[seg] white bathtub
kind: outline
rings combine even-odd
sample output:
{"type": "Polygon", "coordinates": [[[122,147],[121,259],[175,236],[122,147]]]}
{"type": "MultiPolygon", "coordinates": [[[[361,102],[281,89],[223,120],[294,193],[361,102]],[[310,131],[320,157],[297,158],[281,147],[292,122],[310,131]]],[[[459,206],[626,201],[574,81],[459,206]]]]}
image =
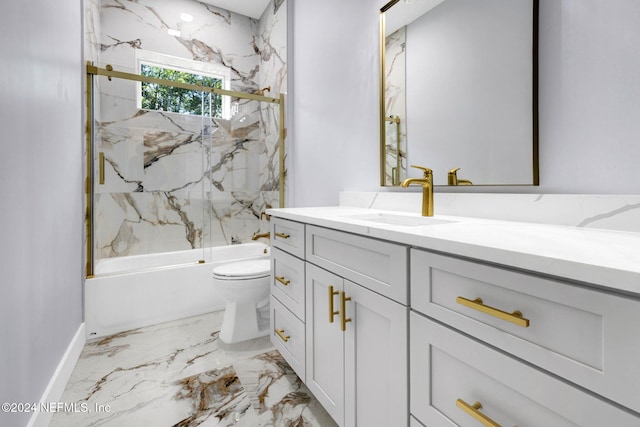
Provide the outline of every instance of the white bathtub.
{"type": "Polygon", "coordinates": [[[205,251],[205,263],[201,264],[194,260],[202,259],[203,250],[192,250],[123,257],[101,260],[96,266],[96,277],[85,280],[85,322],[88,339],[109,335],[135,328],[178,319],[223,309],[225,305],[224,301],[212,287],[212,269],[218,264],[244,259],[269,257],[269,247],[261,243],[248,243],[244,244],[211,248],[205,251]]]}

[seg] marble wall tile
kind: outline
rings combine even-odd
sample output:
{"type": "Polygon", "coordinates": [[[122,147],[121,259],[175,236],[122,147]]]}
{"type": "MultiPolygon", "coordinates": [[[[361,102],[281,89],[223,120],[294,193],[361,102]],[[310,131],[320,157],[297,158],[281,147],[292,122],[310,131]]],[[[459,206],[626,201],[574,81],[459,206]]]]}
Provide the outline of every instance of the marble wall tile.
{"type": "MultiPolygon", "coordinates": [[[[274,0],[266,9],[259,22],[259,36],[257,44],[260,50],[260,88],[270,87],[270,91],[266,94],[270,96],[285,95],[285,109],[286,107],[287,81],[287,9],[285,0],[274,0]]],[[[281,184],[286,186],[286,183],[279,183],[279,129],[280,125],[279,108],[277,104],[262,103],[260,112],[262,139],[265,143],[265,156],[261,157],[260,172],[263,191],[277,191],[281,184]]]]}
{"type": "Polygon", "coordinates": [[[85,0],[83,3],[84,46],[84,57],[85,61],[99,62],[100,46],[99,40],[100,34],[100,0],[85,0]]]}
{"type": "Polygon", "coordinates": [[[286,49],[287,31],[286,21],[287,21],[286,5],[284,0],[274,0],[267,8],[259,21],[259,37],[257,42],[260,52],[260,88],[271,86],[271,94],[287,93],[287,53],[286,49]]]}
{"type": "MultiPolygon", "coordinates": [[[[634,195],[551,194],[511,194],[489,193],[447,193],[435,192],[434,197],[435,205],[434,210],[436,215],[450,215],[560,225],[630,232],[640,232],[640,196],[634,195]]],[[[346,206],[420,213],[422,192],[341,192],[340,197],[340,206],[346,206]]]]}
{"type": "Polygon", "coordinates": [[[96,198],[97,221],[101,221],[102,226],[96,229],[96,239],[99,245],[97,249],[100,258],[146,253],[151,253],[225,245],[235,243],[248,242],[257,231],[266,231],[269,227],[259,217],[265,206],[277,206],[279,195],[278,191],[267,191],[245,192],[240,191],[222,192],[215,190],[207,193],[184,191],[178,192],[144,192],[99,194],[96,198]]]}
{"type": "MultiPolygon", "coordinates": [[[[254,101],[233,99],[234,114],[228,119],[214,119],[138,109],[136,97],[138,88],[135,82],[99,77],[96,84],[99,94],[96,104],[96,162],[100,151],[105,155],[105,184],[96,183],[96,252],[99,258],[196,248],[249,241],[253,234],[269,227],[259,218],[266,205],[279,206],[279,115],[278,106],[254,101]]],[[[94,16],[85,30],[88,38],[93,37],[94,57],[101,65],[110,64],[119,70],[136,72],[136,51],[141,49],[196,61],[208,62],[227,69],[231,77],[230,90],[252,92],[270,86],[264,95],[275,96],[286,92],[286,8],[281,0],[270,4],[260,21],[192,0],[101,0],[99,19],[94,16]],[[179,19],[180,13],[189,13],[195,18],[191,23],[179,19]],[[180,30],[180,36],[168,35],[168,29],[180,30]]],[[[98,3],[93,0],[93,13],[98,3]]]]}
{"type": "Polygon", "coordinates": [[[395,182],[392,175],[394,168],[398,168],[396,184],[407,178],[407,131],[406,92],[406,26],[387,36],[385,44],[385,116],[397,118],[399,122],[397,126],[395,122],[386,121],[386,162],[385,181],[387,185],[391,185],[395,182]]]}

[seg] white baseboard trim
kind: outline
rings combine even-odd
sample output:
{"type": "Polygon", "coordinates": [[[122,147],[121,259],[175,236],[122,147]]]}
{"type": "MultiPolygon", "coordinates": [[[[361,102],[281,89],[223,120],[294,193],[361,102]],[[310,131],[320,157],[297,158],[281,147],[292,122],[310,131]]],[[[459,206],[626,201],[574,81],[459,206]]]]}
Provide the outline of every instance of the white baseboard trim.
{"type": "MultiPolygon", "coordinates": [[[[86,342],[86,338],[85,323],[82,323],[75,334],[56,369],[39,402],[60,402],[64,391],[86,342]]],[[[26,427],[47,427],[54,413],[50,412],[35,411],[31,417],[26,427]]]]}

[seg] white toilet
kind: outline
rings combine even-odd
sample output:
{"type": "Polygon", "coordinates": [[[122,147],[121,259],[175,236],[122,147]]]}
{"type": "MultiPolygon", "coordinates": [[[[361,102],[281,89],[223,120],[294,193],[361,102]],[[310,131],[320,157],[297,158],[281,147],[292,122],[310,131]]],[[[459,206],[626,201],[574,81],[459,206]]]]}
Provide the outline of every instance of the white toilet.
{"type": "Polygon", "coordinates": [[[264,336],[269,334],[269,305],[270,259],[257,259],[235,262],[218,266],[213,269],[213,277],[214,285],[226,302],[226,307],[219,337],[223,342],[229,344],[264,336]]]}

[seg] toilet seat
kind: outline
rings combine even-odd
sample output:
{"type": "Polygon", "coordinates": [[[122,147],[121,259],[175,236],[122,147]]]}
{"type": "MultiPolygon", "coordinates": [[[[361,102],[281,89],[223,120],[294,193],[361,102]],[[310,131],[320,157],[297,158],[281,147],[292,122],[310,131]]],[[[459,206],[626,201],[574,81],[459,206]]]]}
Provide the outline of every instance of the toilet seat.
{"type": "Polygon", "coordinates": [[[259,259],[257,260],[248,260],[230,263],[221,265],[213,269],[213,275],[214,279],[223,280],[247,280],[268,277],[270,274],[271,267],[269,259],[259,259]]]}

